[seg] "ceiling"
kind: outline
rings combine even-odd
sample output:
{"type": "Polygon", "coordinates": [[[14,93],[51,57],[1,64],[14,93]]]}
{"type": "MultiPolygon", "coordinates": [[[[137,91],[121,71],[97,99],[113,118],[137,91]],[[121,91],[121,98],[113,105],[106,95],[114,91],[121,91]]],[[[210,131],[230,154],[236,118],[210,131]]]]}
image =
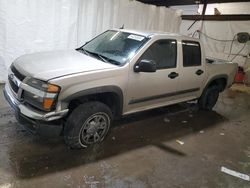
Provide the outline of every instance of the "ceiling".
{"type": "Polygon", "coordinates": [[[221,3],[238,2],[249,2],[249,0],[136,0],[145,3],[154,5],[159,6],[165,6],[169,7],[170,6],[187,5],[202,4],[206,3],[210,4],[215,3],[221,3]]]}

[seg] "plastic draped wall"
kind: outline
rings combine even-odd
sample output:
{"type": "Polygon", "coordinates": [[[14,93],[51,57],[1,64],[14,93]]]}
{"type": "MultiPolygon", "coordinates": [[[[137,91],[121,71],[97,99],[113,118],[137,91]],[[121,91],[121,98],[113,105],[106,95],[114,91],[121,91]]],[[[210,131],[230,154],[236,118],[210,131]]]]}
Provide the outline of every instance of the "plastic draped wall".
{"type": "Polygon", "coordinates": [[[235,62],[244,67],[246,63],[246,57],[249,52],[250,54],[250,42],[243,44],[239,43],[236,39],[235,35],[240,32],[246,32],[250,33],[250,21],[203,21],[203,23],[200,21],[196,22],[188,31],[188,29],[193,23],[194,21],[183,20],[180,29],[180,33],[187,36],[200,37],[196,30],[201,30],[200,38],[204,45],[206,51],[206,55],[217,58],[235,62]],[[213,40],[217,38],[219,40],[213,40]],[[234,39],[234,42],[230,41],[234,39]],[[209,38],[212,37],[213,39],[209,38]],[[223,40],[225,41],[218,41],[223,40]]]}
{"type": "Polygon", "coordinates": [[[0,82],[5,81],[7,77],[7,70],[13,60],[21,55],[35,52],[66,49],[73,49],[83,44],[95,36],[108,29],[113,28],[119,28],[124,24],[125,28],[130,29],[158,30],[172,32],[179,32],[179,28],[181,21],[181,12],[163,7],[159,7],[143,4],[136,1],[126,0],[45,0],[41,1],[35,0],[0,0],[0,82]]]}
{"type": "MultiPolygon", "coordinates": [[[[235,62],[244,67],[249,66],[247,62],[249,62],[249,57],[246,55],[250,53],[250,41],[245,45],[238,42],[234,37],[237,33],[242,32],[246,32],[250,33],[250,21],[196,21],[194,25],[194,21],[183,20],[180,27],[180,33],[186,35],[190,36],[199,37],[203,43],[205,47],[206,53],[209,56],[215,57],[235,62]],[[197,30],[201,30],[203,34],[193,33],[197,30]],[[232,42],[233,39],[235,39],[233,43],[232,42]],[[218,39],[220,40],[213,40],[218,39]],[[225,41],[218,41],[223,40],[225,41]]],[[[236,2],[232,3],[208,4],[206,10],[206,15],[214,15],[214,8],[217,8],[221,14],[250,14],[250,2],[236,2]]],[[[183,6],[183,14],[200,14],[202,13],[203,5],[197,6],[183,6]]]]}
{"type": "Polygon", "coordinates": [[[204,22],[203,25],[203,32],[218,39],[223,40],[235,40],[233,41],[234,42],[230,41],[225,42],[212,40],[205,36],[206,35],[201,34],[201,40],[206,46],[207,51],[207,55],[214,57],[216,57],[237,63],[241,66],[245,66],[246,61],[246,57],[249,52],[250,42],[245,43],[239,43],[237,40],[237,33],[241,32],[245,32],[250,33],[250,21],[226,21],[221,23],[215,22],[204,22]]]}
{"type": "Polygon", "coordinates": [[[45,0],[41,1],[37,0],[0,0],[0,81],[6,80],[7,74],[7,70],[13,60],[21,55],[41,51],[46,51],[56,49],[63,49],[75,47],[77,42],[77,30],[78,8],[78,1],[72,0],[60,0],[62,1],[54,0],[45,0]]]}

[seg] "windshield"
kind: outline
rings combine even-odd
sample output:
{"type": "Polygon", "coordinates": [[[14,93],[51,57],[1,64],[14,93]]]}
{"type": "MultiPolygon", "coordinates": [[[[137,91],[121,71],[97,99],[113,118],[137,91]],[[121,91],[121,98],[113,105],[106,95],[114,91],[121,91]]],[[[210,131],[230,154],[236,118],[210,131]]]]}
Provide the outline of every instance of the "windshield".
{"type": "Polygon", "coordinates": [[[139,35],[124,32],[118,31],[114,31],[110,30],[103,33],[92,40],[88,43],[83,46],[83,47],[79,49],[82,50],[88,55],[94,56],[99,59],[103,61],[119,65],[121,65],[125,64],[128,59],[132,58],[138,49],[148,40],[146,37],[139,35]]]}

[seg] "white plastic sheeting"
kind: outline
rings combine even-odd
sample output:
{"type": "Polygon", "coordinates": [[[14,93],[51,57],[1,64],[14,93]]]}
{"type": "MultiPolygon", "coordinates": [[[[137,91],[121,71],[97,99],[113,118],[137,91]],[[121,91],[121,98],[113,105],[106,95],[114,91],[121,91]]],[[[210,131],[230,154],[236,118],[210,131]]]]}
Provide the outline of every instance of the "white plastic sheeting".
{"type": "Polygon", "coordinates": [[[136,1],[126,0],[45,0],[41,1],[37,0],[0,0],[0,82],[6,79],[7,69],[13,60],[19,56],[24,54],[42,51],[65,49],[71,49],[79,46],[101,32],[111,28],[119,28],[124,24],[126,28],[135,29],[158,30],[172,32],[179,32],[179,28],[181,21],[181,12],[163,7],[159,7],[143,4],[136,1]]]}
{"type": "MultiPolygon", "coordinates": [[[[188,30],[188,28],[192,25],[194,21],[183,20],[180,27],[180,33],[188,36],[192,36],[197,37],[198,35],[193,33],[197,30],[200,30],[207,35],[214,38],[222,40],[232,40],[237,32],[246,32],[250,33],[250,21],[202,21],[204,22],[198,21],[188,30]]],[[[249,43],[245,46],[244,50],[241,51],[239,56],[234,59],[234,55],[229,56],[231,43],[230,41],[224,42],[213,40],[210,39],[204,35],[200,35],[200,37],[204,44],[207,55],[210,56],[227,60],[232,60],[242,66],[245,66],[246,59],[244,56],[250,53],[249,43]]],[[[232,3],[214,4],[210,4],[207,6],[206,13],[210,15],[214,13],[214,8],[216,8],[223,14],[250,14],[250,2],[242,2],[240,3],[232,3]]],[[[235,40],[231,53],[236,55],[240,51],[244,44],[240,44],[235,40]]],[[[201,14],[203,5],[200,5],[198,11],[196,7],[192,7],[195,9],[191,12],[198,12],[201,14]]]]}
{"type": "Polygon", "coordinates": [[[86,14],[79,14],[79,18],[78,39],[80,45],[87,40],[91,39],[94,36],[110,28],[120,28],[124,23],[125,29],[153,30],[173,32],[179,32],[179,28],[181,21],[180,16],[182,12],[163,7],[159,7],[147,5],[136,1],[120,0],[106,0],[102,1],[98,0],[93,0],[89,1],[80,1],[80,12],[84,13],[86,14]]]}
{"type": "Polygon", "coordinates": [[[201,22],[196,22],[190,30],[187,30],[194,21],[182,21],[180,29],[180,33],[188,36],[192,36],[197,37],[199,33],[193,34],[197,30],[202,30],[207,36],[200,34],[200,38],[203,43],[205,47],[207,57],[208,56],[223,59],[231,61],[232,60],[242,66],[244,66],[246,60],[245,56],[249,53],[249,42],[245,47],[239,54],[236,58],[233,57],[239,52],[244,45],[239,43],[236,41],[233,42],[231,53],[232,55],[229,56],[230,51],[231,41],[226,42],[213,40],[207,37],[208,36],[216,39],[223,40],[233,40],[234,36],[239,32],[246,32],[250,33],[250,21],[204,21],[202,26],[201,22]]]}
{"type": "Polygon", "coordinates": [[[37,0],[0,0],[0,81],[6,80],[6,70],[14,59],[21,55],[34,52],[58,49],[73,48],[76,43],[76,37],[78,9],[78,1],[62,0],[61,1],[55,0],[45,0],[41,1],[37,0]]]}
{"type": "MultiPolygon", "coordinates": [[[[231,51],[230,53],[231,42],[224,42],[212,40],[204,36],[200,37],[205,45],[206,43],[207,54],[210,56],[219,57],[217,58],[226,59],[235,62],[242,66],[244,66],[246,60],[245,56],[249,53],[249,50],[248,45],[250,45],[250,43],[244,44],[239,43],[237,40],[233,42],[231,51]],[[238,54],[238,56],[234,55],[238,54]],[[243,49],[242,51],[240,50],[243,49]]],[[[240,32],[246,32],[250,33],[250,21],[231,21],[229,22],[205,22],[203,25],[203,32],[210,36],[212,36],[215,38],[223,40],[224,39],[237,39],[236,34],[240,32]]]]}

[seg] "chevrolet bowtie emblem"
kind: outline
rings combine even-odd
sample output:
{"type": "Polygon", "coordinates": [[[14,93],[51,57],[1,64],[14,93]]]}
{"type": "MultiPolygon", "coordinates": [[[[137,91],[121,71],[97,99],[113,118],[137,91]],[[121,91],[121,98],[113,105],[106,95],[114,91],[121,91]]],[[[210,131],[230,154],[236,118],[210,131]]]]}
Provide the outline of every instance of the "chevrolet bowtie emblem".
{"type": "Polygon", "coordinates": [[[9,76],[12,81],[14,78],[14,74],[12,72],[9,76]]]}

